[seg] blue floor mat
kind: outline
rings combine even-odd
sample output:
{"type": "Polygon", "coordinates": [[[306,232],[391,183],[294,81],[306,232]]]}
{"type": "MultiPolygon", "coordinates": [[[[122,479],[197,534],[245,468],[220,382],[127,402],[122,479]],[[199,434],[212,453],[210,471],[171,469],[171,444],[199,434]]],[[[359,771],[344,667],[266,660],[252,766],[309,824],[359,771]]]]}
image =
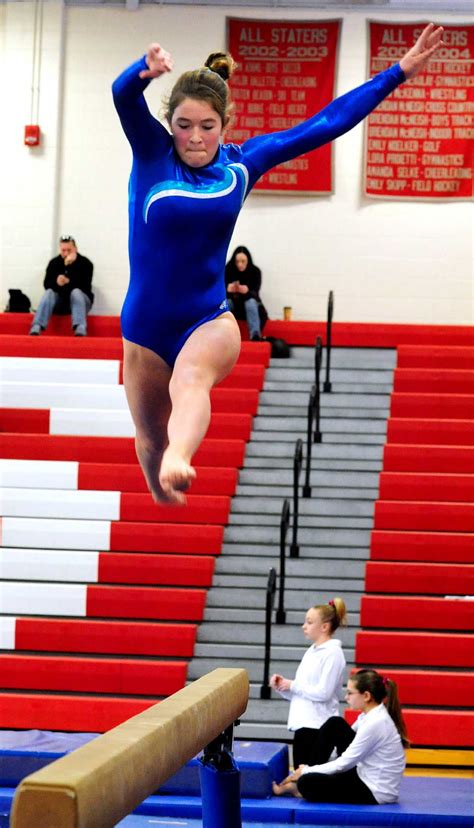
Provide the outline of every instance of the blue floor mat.
{"type": "MultiPolygon", "coordinates": [[[[458,826],[472,827],[474,823],[474,780],[467,778],[408,777],[403,779],[400,800],[397,804],[380,806],[338,805],[328,803],[314,804],[291,798],[272,798],[264,800],[242,799],[242,817],[245,828],[269,827],[276,828],[289,825],[333,828],[351,826],[366,828],[373,826],[402,826],[430,828],[454,828],[458,826]]],[[[173,826],[177,828],[201,828],[201,802],[197,797],[175,796],[150,796],[134,813],[118,824],[126,828],[144,828],[148,826],[173,826]]],[[[13,789],[1,788],[0,793],[0,828],[5,828],[8,824],[4,816],[10,809],[14,793],[13,789]]]]}

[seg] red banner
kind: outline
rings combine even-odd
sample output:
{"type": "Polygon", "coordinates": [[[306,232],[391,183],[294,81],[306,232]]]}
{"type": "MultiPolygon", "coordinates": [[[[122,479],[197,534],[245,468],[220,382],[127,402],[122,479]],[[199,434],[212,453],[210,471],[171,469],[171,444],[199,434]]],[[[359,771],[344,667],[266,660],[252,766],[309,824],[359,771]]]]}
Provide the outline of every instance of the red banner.
{"type": "MultiPolygon", "coordinates": [[[[446,25],[443,37],[444,44],[429,63],[425,71],[399,87],[369,116],[366,128],[365,188],[366,195],[393,198],[463,199],[473,198],[472,154],[474,131],[474,77],[472,71],[474,55],[474,25],[446,25]]],[[[399,60],[417,39],[426,24],[406,24],[370,22],[370,76],[374,75],[399,60]]]]}
{"type": "MultiPolygon", "coordinates": [[[[340,28],[340,20],[315,22],[227,18],[228,48],[239,66],[231,81],[232,93],[235,109],[231,128],[226,132],[226,141],[241,143],[254,136],[288,129],[313,115],[331,101],[334,95],[336,59],[340,28]]],[[[291,194],[324,194],[332,192],[332,161],[331,144],[275,167],[264,175],[257,184],[255,189],[268,192],[283,192],[291,194]]]]}

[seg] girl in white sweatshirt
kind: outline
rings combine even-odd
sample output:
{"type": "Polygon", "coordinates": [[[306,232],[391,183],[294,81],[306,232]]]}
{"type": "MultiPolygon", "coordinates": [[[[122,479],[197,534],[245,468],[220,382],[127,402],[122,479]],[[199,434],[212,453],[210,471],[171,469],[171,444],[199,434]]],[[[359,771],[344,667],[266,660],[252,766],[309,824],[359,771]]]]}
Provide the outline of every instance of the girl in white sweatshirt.
{"type": "Polygon", "coordinates": [[[288,679],[276,673],[272,676],[270,682],[272,687],[290,702],[288,729],[294,732],[293,751],[293,767],[297,769],[300,764],[314,764],[317,758],[317,740],[318,730],[328,718],[339,715],[339,700],[341,696],[346,663],[341,644],[333,635],[340,625],[345,624],[347,616],[345,604],[341,598],[335,598],[326,604],[311,607],[307,612],[302,628],[305,635],[312,643],[304,655],[293,680],[288,679]]]}
{"type": "Polygon", "coordinates": [[[318,761],[312,766],[302,765],[280,785],[276,787],[275,794],[292,793],[314,802],[330,802],[364,804],[385,804],[397,801],[402,777],[405,766],[405,751],[408,741],[395,682],[385,678],[376,671],[364,669],[357,672],[349,679],[346,697],[350,708],[361,712],[351,728],[342,717],[331,718],[321,727],[318,737],[318,761]],[[339,756],[335,760],[328,761],[334,748],[339,756]]]}

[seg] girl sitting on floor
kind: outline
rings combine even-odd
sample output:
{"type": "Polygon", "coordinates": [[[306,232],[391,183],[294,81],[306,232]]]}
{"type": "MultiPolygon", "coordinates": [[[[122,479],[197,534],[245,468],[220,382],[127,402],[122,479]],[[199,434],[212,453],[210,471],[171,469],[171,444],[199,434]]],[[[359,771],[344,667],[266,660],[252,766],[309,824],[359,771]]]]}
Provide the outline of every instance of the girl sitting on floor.
{"type": "Polygon", "coordinates": [[[319,729],[317,744],[318,760],[313,766],[301,765],[279,785],[273,783],[273,790],[276,795],[289,794],[302,797],[313,802],[329,802],[363,804],[386,804],[398,801],[400,785],[405,766],[405,749],[408,745],[407,733],[398,699],[397,684],[374,670],[362,669],[349,678],[346,696],[349,706],[360,714],[352,727],[341,717],[331,717],[319,729]],[[334,749],[338,755],[336,759],[328,761],[334,749]]]}

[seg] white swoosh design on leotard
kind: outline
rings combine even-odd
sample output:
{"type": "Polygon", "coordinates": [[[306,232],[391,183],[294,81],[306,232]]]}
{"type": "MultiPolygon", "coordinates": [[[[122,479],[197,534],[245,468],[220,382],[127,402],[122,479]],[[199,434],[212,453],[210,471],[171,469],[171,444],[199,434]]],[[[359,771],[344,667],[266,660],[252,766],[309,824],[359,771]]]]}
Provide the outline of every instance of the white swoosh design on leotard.
{"type": "Polygon", "coordinates": [[[143,217],[147,224],[148,213],[153,203],[160,199],[172,196],[201,199],[221,198],[231,193],[236,187],[238,183],[238,178],[232,167],[241,172],[243,176],[243,192],[241,201],[243,202],[247,191],[249,175],[245,165],[238,163],[226,166],[217,165],[224,170],[224,180],[220,182],[214,182],[207,185],[201,185],[201,190],[196,190],[195,185],[179,181],[167,181],[159,183],[150,189],[145,198],[143,209],[143,217]]]}

